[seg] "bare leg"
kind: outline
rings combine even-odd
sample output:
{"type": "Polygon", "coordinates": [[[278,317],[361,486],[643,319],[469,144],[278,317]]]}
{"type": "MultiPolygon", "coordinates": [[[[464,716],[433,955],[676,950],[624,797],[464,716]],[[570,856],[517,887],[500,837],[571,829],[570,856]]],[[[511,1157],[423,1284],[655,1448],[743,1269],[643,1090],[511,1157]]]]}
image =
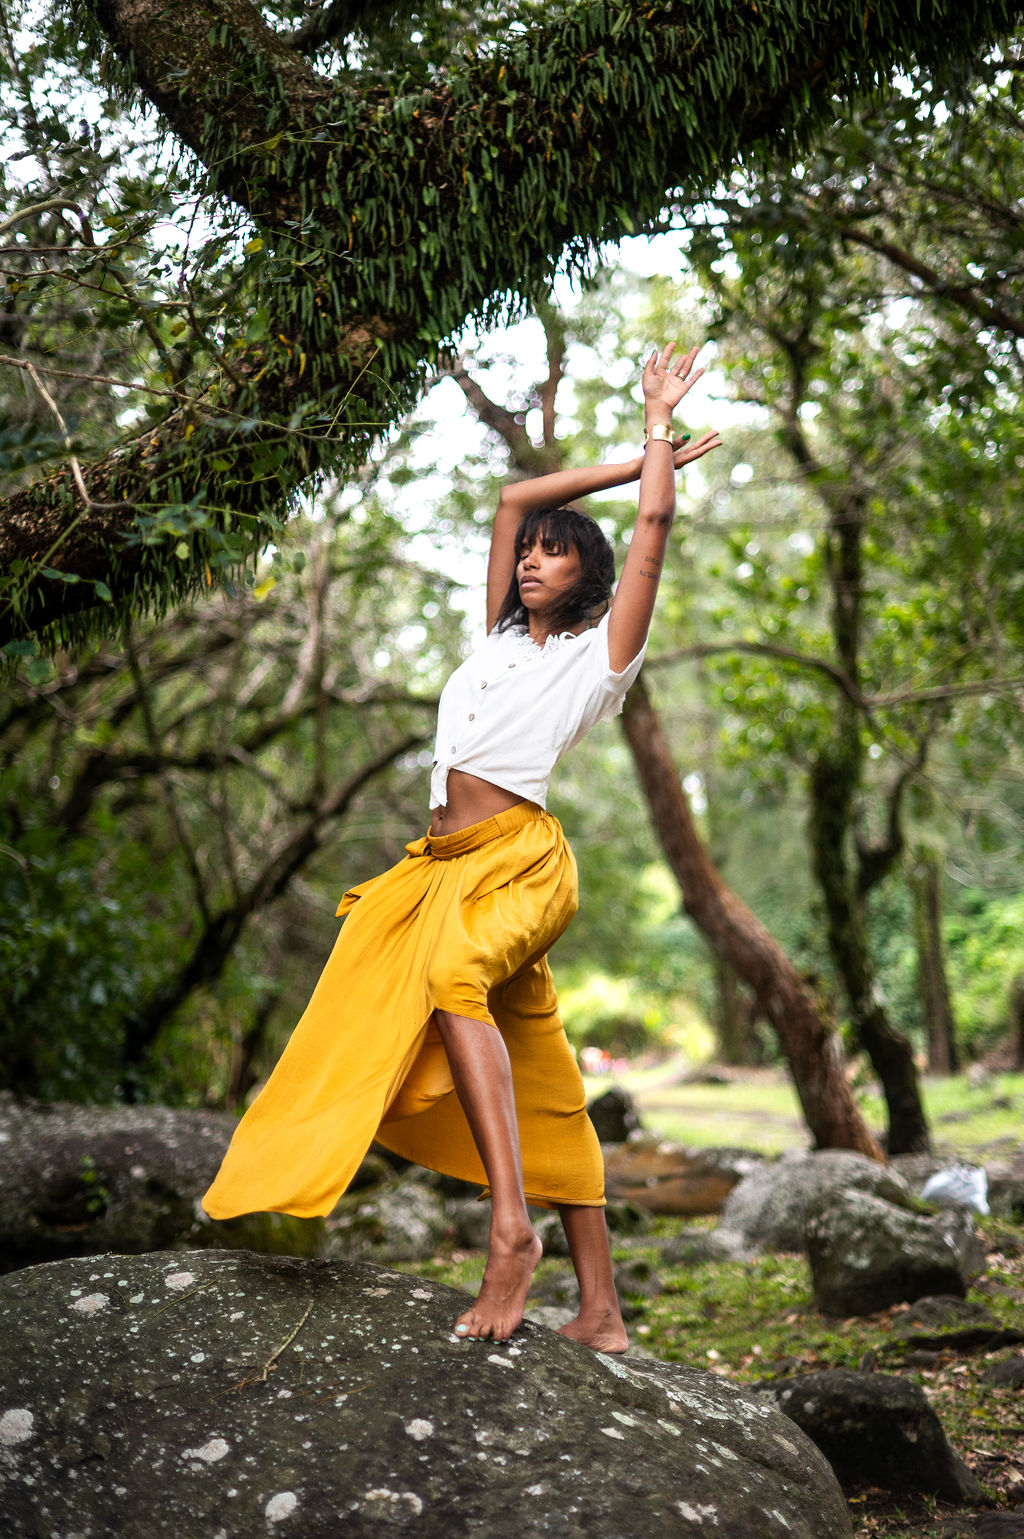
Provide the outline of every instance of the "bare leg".
{"type": "Polygon", "coordinates": [[[628,1343],[614,1284],[607,1226],[603,1207],[561,1205],[558,1210],[564,1227],[580,1291],[580,1308],[577,1318],[559,1329],[561,1333],[597,1351],[616,1353],[625,1351],[628,1343]]]}
{"type": "Polygon", "coordinates": [[[530,1221],[524,1195],[519,1137],[510,1061],[501,1033],[487,1023],[436,1010],[434,1017],[448,1057],[453,1082],[487,1175],[492,1205],[488,1260],[479,1297],[455,1325],[456,1333],[467,1338],[507,1339],[521,1322],[530,1283],[542,1249],[530,1221]]]}

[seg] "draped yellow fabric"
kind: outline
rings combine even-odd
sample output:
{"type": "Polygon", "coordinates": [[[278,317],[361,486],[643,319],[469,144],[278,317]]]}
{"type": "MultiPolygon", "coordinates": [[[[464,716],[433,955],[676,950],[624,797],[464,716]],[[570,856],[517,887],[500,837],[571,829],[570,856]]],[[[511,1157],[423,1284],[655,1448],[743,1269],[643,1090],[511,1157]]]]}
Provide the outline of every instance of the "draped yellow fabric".
{"type": "Polygon", "coordinates": [[[202,1206],[216,1220],[265,1209],[307,1216],[329,1213],[346,1188],[373,1138],[418,1164],[484,1185],[487,1179],[451,1081],[447,1060],[430,1014],[437,1008],[489,1023],[501,1032],[511,1059],[527,1199],[540,1205],[604,1203],[602,1154],[586,1111],[582,1080],[561,1024],[546,954],[577,908],[576,864],[558,822],[532,803],[522,803],[464,831],[414,840],[397,866],[346,893],[337,911],[346,922],[307,1008],[264,1089],[243,1118],[202,1206]]]}

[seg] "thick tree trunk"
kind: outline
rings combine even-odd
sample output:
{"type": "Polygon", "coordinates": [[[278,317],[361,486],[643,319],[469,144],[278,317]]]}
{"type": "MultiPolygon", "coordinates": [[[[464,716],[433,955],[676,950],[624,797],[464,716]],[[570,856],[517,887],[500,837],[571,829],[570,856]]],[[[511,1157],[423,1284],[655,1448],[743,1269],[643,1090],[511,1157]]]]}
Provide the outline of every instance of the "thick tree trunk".
{"type": "Polygon", "coordinates": [[[930,1138],[910,1042],[890,1024],[875,976],[863,908],[848,866],[847,848],[852,822],[852,789],[855,782],[855,764],[841,756],[842,733],[837,751],[819,760],[810,775],[810,833],[814,870],[825,903],[829,950],[846,995],[851,1025],[882,1085],[888,1116],[887,1150],[889,1154],[929,1151],[930,1138]]]}
{"type": "MultiPolygon", "coordinates": [[[[809,818],[813,868],[825,903],[830,956],[847,998],[851,1025],[881,1083],[888,1110],[888,1154],[927,1151],[931,1144],[910,1043],[890,1024],[875,973],[865,914],[865,892],[885,874],[902,849],[898,792],[892,804],[892,826],[883,847],[863,850],[856,876],[849,862],[863,758],[862,720],[851,698],[846,695],[837,702],[831,737],[811,770],[809,818]]],[[[837,660],[844,675],[859,692],[861,631],[864,591],[862,540],[870,498],[854,476],[837,489],[825,477],[818,485],[828,516],[824,552],[831,597],[830,621],[837,660]]],[[[806,356],[792,354],[793,390],[783,440],[806,475],[819,477],[824,469],[809,446],[798,410],[804,398],[806,356]]]]}
{"type": "Polygon", "coordinates": [[[684,907],[713,946],[752,989],[777,1034],[791,1072],[807,1124],[818,1148],[846,1148],[882,1160],[882,1151],[860,1115],[845,1076],[841,1043],[818,1001],[766,928],[723,882],[700,839],[656,710],[641,679],[630,691],[622,720],[659,840],[682,891],[684,907]]]}
{"type": "Polygon", "coordinates": [[[952,1003],[946,972],[945,951],[942,934],[942,862],[937,850],[920,845],[914,854],[909,873],[909,883],[913,900],[915,944],[917,956],[917,974],[927,1035],[929,1070],[935,1074],[946,1075],[958,1072],[959,1062],[952,1003]]]}

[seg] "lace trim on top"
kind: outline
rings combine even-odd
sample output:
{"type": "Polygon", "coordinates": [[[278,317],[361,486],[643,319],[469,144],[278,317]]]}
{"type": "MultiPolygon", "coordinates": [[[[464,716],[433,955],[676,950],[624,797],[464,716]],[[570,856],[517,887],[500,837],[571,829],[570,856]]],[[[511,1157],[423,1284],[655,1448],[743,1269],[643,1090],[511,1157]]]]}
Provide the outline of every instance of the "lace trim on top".
{"type": "Polygon", "coordinates": [[[533,640],[527,630],[516,629],[505,633],[506,645],[519,657],[523,659],[543,658],[553,655],[578,638],[574,632],[570,631],[549,635],[543,646],[533,640]]]}

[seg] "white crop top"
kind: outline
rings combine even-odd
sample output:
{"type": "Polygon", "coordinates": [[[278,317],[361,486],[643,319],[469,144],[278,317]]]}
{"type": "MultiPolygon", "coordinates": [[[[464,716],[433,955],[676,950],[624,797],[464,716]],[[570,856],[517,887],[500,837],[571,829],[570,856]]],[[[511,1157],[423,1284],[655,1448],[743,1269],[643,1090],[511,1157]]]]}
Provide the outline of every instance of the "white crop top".
{"type": "Polygon", "coordinates": [[[447,806],[447,775],[454,768],[472,774],[544,807],[551,773],[557,760],[595,725],[621,712],[624,695],[640,670],[647,644],[621,674],[611,671],[608,650],[609,610],[596,626],[577,635],[567,632],[549,637],[542,648],[522,628],[491,632],[484,644],[451,675],[441,695],[430,792],[430,807],[447,806]]]}

